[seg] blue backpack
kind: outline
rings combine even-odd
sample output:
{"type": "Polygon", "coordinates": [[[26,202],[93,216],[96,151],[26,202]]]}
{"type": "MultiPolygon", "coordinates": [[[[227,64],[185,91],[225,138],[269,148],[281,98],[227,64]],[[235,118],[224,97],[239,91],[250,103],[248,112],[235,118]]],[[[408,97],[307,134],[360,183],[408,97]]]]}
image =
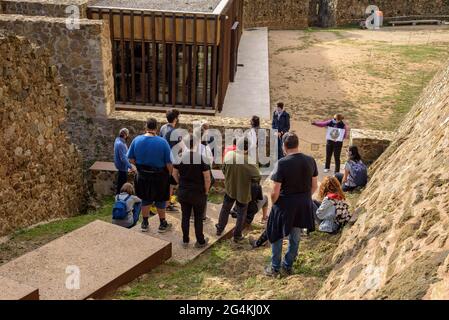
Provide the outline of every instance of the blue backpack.
{"type": "Polygon", "coordinates": [[[131,195],[128,195],[124,200],[120,200],[117,196],[117,199],[113,207],[112,214],[112,218],[115,220],[121,220],[125,219],[128,215],[127,206],[127,202],[131,195]]]}
{"type": "Polygon", "coordinates": [[[355,184],[357,185],[357,187],[365,187],[368,181],[368,174],[366,165],[362,162],[360,161],[358,162],[354,162],[352,166],[353,175],[351,175],[355,184]]]}

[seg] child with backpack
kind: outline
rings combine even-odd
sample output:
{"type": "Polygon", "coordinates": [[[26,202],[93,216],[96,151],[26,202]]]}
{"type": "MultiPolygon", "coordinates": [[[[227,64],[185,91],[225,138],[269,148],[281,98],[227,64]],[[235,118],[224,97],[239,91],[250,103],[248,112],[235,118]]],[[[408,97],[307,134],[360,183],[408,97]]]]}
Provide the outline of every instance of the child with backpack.
{"type": "Polygon", "coordinates": [[[135,191],[133,185],[129,183],[125,183],[120,190],[120,194],[116,195],[115,199],[115,203],[113,207],[112,214],[112,223],[126,228],[131,228],[135,226],[138,222],[141,209],[142,200],[135,195],[135,191]]]}
{"type": "Polygon", "coordinates": [[[316,220],[319,224],[319,231],[334,234],[338,232],[340,228],[344,226],[351,219],[351,215],[349,211],[349,206],[345,200],[345,195],[337,178],[330,176],[324,177],[324,179],[320,187],[318,199],[322,201],[314,203],[318,207],[316,211],[316,220]]]}
{"type": "Polygon", "coordinates": [[[344,174],[338,173],[334,176],[341,182],[342,188],[344,192],[350,192],[356,189],[365,187],[367,183],[368,179],[368,173],[367,166],[363,162],[356,146],[350,146],[347,151],[348,159],[345,165],[344,174]]]}

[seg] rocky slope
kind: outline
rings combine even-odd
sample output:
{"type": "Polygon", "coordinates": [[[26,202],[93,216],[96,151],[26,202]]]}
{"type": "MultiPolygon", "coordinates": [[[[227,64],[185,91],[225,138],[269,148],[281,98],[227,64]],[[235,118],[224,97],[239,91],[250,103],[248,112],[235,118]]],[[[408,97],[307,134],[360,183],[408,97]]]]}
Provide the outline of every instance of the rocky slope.
{"type": "Polygon", "coordinates": [[[393,143],[373,166],[371,179],[358,204],[359,217],[354,225],[344,230],[341,240],[333,258],[333,269],[318,295],[322,299],[449,299],[449,92],[449,65],[440,72],[426,89],[401,126],[393,143]]]}
{"type": "Polygon", "coordinates": [[[81,168],[81,159],[78,151],[69,141],[63,129],[63,125],[66,120],[66,114],[63,88],[56,78],[56,67],[49,64],[49,55],[44,49],[35,46],[26,39],[13,36],[4,36],[0,35],[0,121],[1,125],[0,138],[0,236],[17,228],[24,227],[48,219],[78,213],[84,202],[83,176],[81,168]]]}

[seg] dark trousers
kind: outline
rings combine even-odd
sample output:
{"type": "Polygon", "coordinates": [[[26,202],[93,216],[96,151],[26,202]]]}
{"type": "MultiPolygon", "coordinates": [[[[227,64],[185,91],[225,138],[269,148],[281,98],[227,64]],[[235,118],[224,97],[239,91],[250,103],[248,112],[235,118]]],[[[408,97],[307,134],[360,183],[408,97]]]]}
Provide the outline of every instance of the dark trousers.
{"type": "Polygon", "coordinates": [[[126,182],[127,184],[128,174],[126,171],[118,171],[117,178],[117,185],[116,194],[120,194],[120,191],[122,187],[126,182]]]}
{"type": "Polygon", "coordinates": [[[342,186],[342,190],[345,192],[349,192],[353,191],[358,188],[356,187],[351,187],[344,184],[343,183],[343,179],[344,175],[341,173],[336,172],[335,176],[339,181],[342,186]]]}
{"type": "Polygon", "coordinates": [[[183,242],[188,244],[189,240],[190,220],[192,210],[194,215],[194,226],[196,239],[199,244],[204,244],[205,240],[203,230],[203,217],[206,201],[207,203],[206,195],[202,196],[192,197],[189,199],[184,199],[180,200],[182,215],[182,222],[183,242]]]}
{"type": "Polygon", "coordinates": [[[234,238],[238,238],[242,237],[242,232],[244,228],[247,214],[248,204],[244,204],[240,203],[234,199],[225,194],[223,204],[220,213],[219,217],[218,226],[219,231],[223,231],[226,227],[228,223],[230,212],[235,202],[236,205],[235,209],[237,213],[236,225],[234,231],[234,238]]]}
{"type": "Polygon", "coordinates": [[[284,157],[283,146],[283,140],[281,136],[279,139],[278,137],[278,160],[282,159],[284,157]]]}
{"type": "Polygon", "coordinates": [[[329,140],[328,139],[326,146],[326,158],[325,169],[330,169],[332,155],[334,155],[335,165],[335,172],[339,172],[340,170],[340,164],[341,166],[340,158],[343,145],[343,142],[336,142],[329,140]]]}

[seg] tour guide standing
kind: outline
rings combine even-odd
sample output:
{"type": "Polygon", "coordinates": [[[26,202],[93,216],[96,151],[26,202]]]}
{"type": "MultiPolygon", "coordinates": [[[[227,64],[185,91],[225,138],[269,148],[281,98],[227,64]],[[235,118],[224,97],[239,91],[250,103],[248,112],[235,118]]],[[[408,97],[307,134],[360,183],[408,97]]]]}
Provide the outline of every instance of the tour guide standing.
{"type": "Polygon", "coordinates": [[[280,159],[284,156],[282,146],[282,137],[283,137],[285,133],[289,132],[290,128],[290,116],[284,109],[284,103],[280,102],[277,105],[276,109],[274,112],[272,122],[272,129],[278,131],[278,159],[280,159]]]}
{"type": "Polygon", "coordinates": [[[344,118],[343,114],[336,114],[333,119],[324,121],[313,121],[312,125],[320,127],[327,127],[326,140],[327,140],[326,147],[326,157],[324,173],[330,172],[330,168],[332,155],[334,155],[335,163],[335,173],[340,173],[340,165],[341,163],[340,158],[344,139],[349,139],[350,130],[348,126],[343,122],[344,118]]]}
{"type": "Polygon", "coordinates": [[[272,245],[272,254],[271,265],[264,270],[267,276],[276,276],[280,274],[281,268],[288,274],[291,274],[293,265],[298,253],[300,234],[301,229],[307,228],[310,231],[314,231],[314,221],[312,195],[317,189],[317,180],[318,172],[315,160],[311,157],[303,154],[299,152],[299,143],[298,136],[292,132],[284,135],[283,142],[284,151],[286,155],[283,159],[279,160],[271,178],[275,182],[271,196],[273,206],[269,218],[267,228],[268,239],[272,245]],[[282,264],[281,260],[283,240],[285,236],[289,236],[289,245],[282,264]]]}
{"type": "Polygon", "coordinates": [[[225,192],[224,201],[220,212],[218,224],[216,226],[218,237],[222,234],[227,224],[232,207],[236,202],[236,208],[237,216],[236,225],[234,231],[234,241],[238,242],[244,239],[242,233],[246,219],[248,205],[251,200],[251,190],[252,182],[260,180],[260,173],[258,169],[255,165],[255,161],[250,159],[248,156],[249,143],[247,138],[242,138],[237,142],[237,151],[230,151],[225,155],[223,170],[225,177],[225,192]]]}
{"type": "Polygon", "coordinates": [[[128,170],[135,171],[135,169],[129,161],[127,157],[128,148],[126,142],[129,136],[129,130],[125,128],[120,130],[119,135],[115,140],[114,147],[114,162],[115,166],[118,171],[117,179],[117,183],[116,195],[120,194],[121,189],[123,185],[127,182],[128,174],[128,170]]]}
{"type": "Polygon", "coordinates": [[[131,163],[135,164],[137,168],[137,174],[135,180],[136,195],[142,200],[142,212],[143,220],[141,227],[143,232],[147,232],[149,228],[148,217],[149,219],[150,206],[154,203],[157,209],[160,220],[159,232],[162,233],[171,228],[171,224],[167,223],[165,213],[166,202],[169,200],[170,190],[169,179],[172,173],[173,167],[171,160],[171,152],[167,141],[157,135],[157,120],[151,117],[147,122],[146,127],[146,133],[135,138],[130,147],[128,153],[128,157],[131,163]]]}

